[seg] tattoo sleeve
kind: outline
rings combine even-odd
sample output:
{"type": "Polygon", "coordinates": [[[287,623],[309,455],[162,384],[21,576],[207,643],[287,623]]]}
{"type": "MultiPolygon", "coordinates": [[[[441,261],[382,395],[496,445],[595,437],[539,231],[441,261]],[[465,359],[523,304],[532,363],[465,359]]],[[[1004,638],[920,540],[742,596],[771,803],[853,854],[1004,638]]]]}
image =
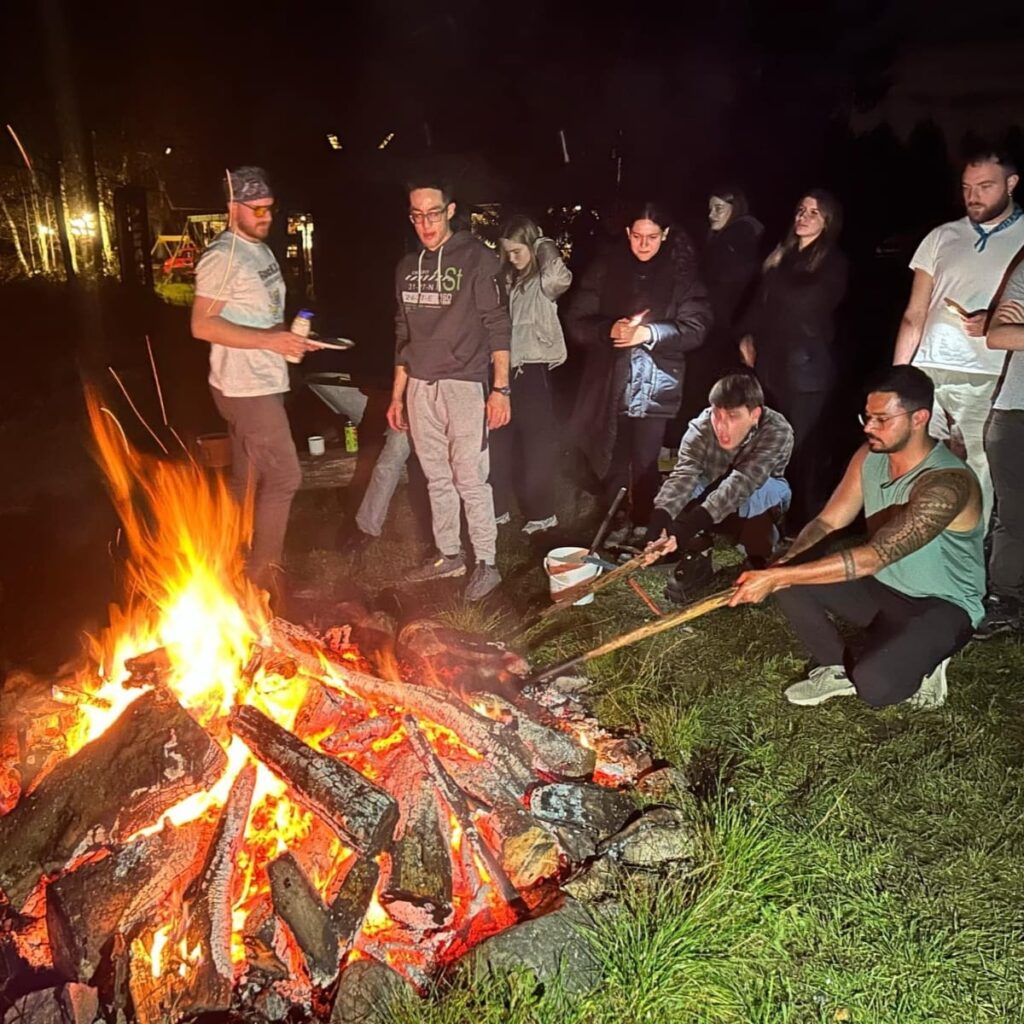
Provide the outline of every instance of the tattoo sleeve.
{"type": "Polygon", "coordinates": [[[908,502],[899,508],[871,539],[868,545],[878,558],[882,566],[888,565],[923,547],[941,533],[967,505],[971,495],[971,483],[969,475],[960,470],[936,470],[923,475],[913,488],[908,502]]]}

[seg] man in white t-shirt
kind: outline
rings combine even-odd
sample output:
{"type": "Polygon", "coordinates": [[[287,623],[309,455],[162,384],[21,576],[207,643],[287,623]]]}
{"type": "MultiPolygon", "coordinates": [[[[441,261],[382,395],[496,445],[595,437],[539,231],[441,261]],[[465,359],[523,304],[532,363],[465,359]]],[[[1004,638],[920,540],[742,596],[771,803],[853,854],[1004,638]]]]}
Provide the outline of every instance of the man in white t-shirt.
{"type": "Polygon", "coordinates": [[[290,332],[284,324],[285,285],[276,259],[264,240],[271,229],[274,207],[273,193],[264,171],[256,167],[241,167],[231,172],[228,193],[229,226],[205,251],[196,269],[196,294],[191,313],[192,336],[211,344],[209,382],[216,408],[228,423],[232,449],[232,490],[241,503],[249,486],[255,490],[253,539],[246,570],[256,584],[276,594],[280,584],[279,575],[290,505],[301,480],[301,472],[284,405],[284,394],[290,389],[286,356],[298,361],[312,348],[303,338],[290,332]]]}
{"type": "Polygon", "coordinates": [[[914,272],[911,294],[896,339],[894,364],[912,363],[925,371],[935,383],[935,404],[930,428],[932,436],[962,446],[966,460],[981,483],[986,523],[992,509],[992,484],[983,442],[984,428],[1005,355],[986,346],[985,332],[989,308],[1015,255],[1024,247],[1024,219],[1021,208],[1013,201],[1013,191],[1019,181],[1016,167],[1004,153],[985,148],[966,161],[961,182],[967,217],[935,227],[921,242],[909,265],[914,272]]]}
{"type": "Polygon", "coordinates": [[[1005,373],[995,400],[985,437],[985,443],[999,513],[992,529],[992,545],[988,568],[989,592],[986,598],[986,615],[974,634],[976,639],[984,640],[1002,634],[1024,632],[1024,304],[1024,262],[1018,261],[1003,290],[987,336],[988,348],[999,353],[1010,352],[1005,373]]]}

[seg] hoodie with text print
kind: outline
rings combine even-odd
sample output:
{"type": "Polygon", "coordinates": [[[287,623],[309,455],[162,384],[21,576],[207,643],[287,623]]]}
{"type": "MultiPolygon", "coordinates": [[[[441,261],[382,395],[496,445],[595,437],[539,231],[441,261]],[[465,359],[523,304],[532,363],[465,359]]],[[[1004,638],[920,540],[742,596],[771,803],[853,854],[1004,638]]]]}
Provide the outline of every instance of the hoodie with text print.
{"type": "Polygon", "coordinates": [[[489,383],[491,353],[510,349],[511,323],[497,279],[499,264],[497,256],[467,231],[458,231],[433,253],[424,249],[401,259],[396,270],[396,365],[405,365],[410,377],[426,381],[455,380],[489,383]]]}

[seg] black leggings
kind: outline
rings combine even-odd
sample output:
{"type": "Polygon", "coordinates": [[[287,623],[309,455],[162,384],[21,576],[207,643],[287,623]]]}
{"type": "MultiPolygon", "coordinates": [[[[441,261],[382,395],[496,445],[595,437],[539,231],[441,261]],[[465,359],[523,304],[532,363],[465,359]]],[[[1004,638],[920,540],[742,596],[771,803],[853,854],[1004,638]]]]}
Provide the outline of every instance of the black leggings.
{"type": "Polygon", "coordinates": [[[661,417],[634,418],[619,415],[616,426],[616,437],[609,470],[603,481],[604,497],[608,505],[622,486],[630,486],[631,519],[635,526],[647,525],[661,482],[658,461],[668,419],[661,417]]]}
{"type": "Polygon", "coordinates": [[[959,651],[972,637],[972,625],[967,612],[959,606],[939,598],[916,598],[907,596],[871,577],[834,584],[794,586],[776,593],[777,599],[794,632],[819,665],[844,665],[861,699],[875,708],[904,701],[918,690],[924,677],[942,661],[959,651]],[[829,613],[867,631],[865,647],[857,659],[853,659],[829,613]]]}

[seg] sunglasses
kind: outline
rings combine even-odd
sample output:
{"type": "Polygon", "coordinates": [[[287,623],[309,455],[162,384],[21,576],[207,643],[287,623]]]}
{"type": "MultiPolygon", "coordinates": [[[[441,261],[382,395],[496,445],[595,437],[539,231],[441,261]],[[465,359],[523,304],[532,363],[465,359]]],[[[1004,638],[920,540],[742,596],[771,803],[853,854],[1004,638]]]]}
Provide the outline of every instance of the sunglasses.
{"type": "Polygon", "coordinates": [[[243,206],[252,211],[257,218],[262,218],[268,216],[272,216],[274,209],[274,204],[252,204],[236,200],[238,204],[243,206]]]}

